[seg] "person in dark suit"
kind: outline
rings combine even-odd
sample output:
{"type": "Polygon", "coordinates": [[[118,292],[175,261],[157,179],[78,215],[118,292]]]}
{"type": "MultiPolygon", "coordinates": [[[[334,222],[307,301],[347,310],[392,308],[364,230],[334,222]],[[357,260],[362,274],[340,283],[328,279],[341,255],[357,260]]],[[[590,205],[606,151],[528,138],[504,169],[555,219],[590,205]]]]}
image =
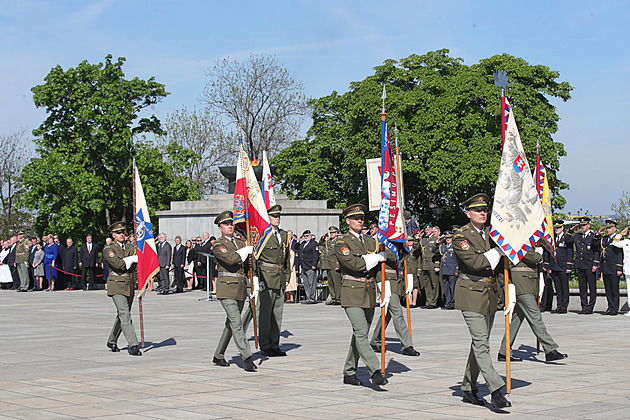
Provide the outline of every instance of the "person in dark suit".
{"type": "Polygon", "coordinates": [[[10,237],[10,249],[9,253],[7,257],[7,263],[10,269],[13,280],[13,284],[10,290],[19,290],[20,286],[20,280],[16,264],[17,236],[10,237]]]}
{"type": "Polygon", "coordinates": [[[575,259],[574,266],[578,271],[578,282],[582,309],[577,314],[592,314],[595,305],[597,293],[596,284],[596,275],[597,267],[594,262],[594,253],[592,247],[592,243],[595,236],[594,232],[590,228],[590,218],[583,216],[580,220],[580,225],[576,225],[573,229],[581,228],[581,232],[575,234],[567,239],[565,243],[575,246],[575,259]]]}
{"type": "Polygon", "coordinates": [[[171,266],[172,258],[172,247],[166,240],[166,234],[162,233],[158,236],[159,240],[157,247],[158,260],[160,269],[159,268],[160,289],[157,294],[165,295],[169,293],[170,285],[169,271],[171,266]]]}
{"type": "Polygon", "coordinates": [[[37,276],[34,274],[34,270],[33,266],[35,253],[37,250],[37,238],[33,237],[29,239],[31,240],[31,244],[29,250],[28,265],[29,271],[29,275],[32,282],[33,286],[31,290],[37,290],[38,286],[37,280],[37,276]]]}
{"type": "Polygon", "coordinates": [[[62,249],[61,253],[62,263],[62,268],[65,272],[70,274],[63,274],[64,279],[66,284],[66,290],[74,290],[76,287],[76,278],[74,274],[76,274],[76,270],[78,266],[78,252],[76,248],[73,244],[73,240],[71,238],[67,238],[66,243],[66,247],[62,249]]]}
{"type": "Polygon", "coordinates": [[[545,250],[543,257],[544,261],[543,265],[543,269],[550,273],[556,290],[556,309],[551,311],[553,313],[566,314],[568,310],[569,298],[569,277],[573,267],[573,246],[567,243],[568,236],[564,231],[564,221],[557,218],[554,222],[555,243],[556,253],[555,258],[549,251],[545,250]]]}
{"type": "Polygon", "coordinates": [[[298,247],[298,252],[306,298],[307,299],[301,303],[316,303],[316,283],[317,267],[319,259],[319,255],[318,244],[309,230],[303,232],[303,238],[298,247]]]}
{"type": "Polygon", "coordinates": [[[619,310],[619,278],[623,273],[623,253],[622,249],[613,245],[614,238],[617,232],[616,221],[612,220],[605,220],[606,226],[602,227],[592,242],[594,252],[596,253],[595,262],[603,278],[604,286],[608,305],[607,310],[602,314],[614,316],[618,314],[619,310]]]}
{"type": "Polygon", "coordinates": [[[92,290],[94,285],[95,273],[98,262],[98,246],[92,242],[92,237],[89,233],[86,237],[86,242],[81,245],[79,253],[79,265],[81,268],[81,282],[83,290],[92,290]],[[89,272],[89,287],[87,281],[87,276],[89,272]]]}
{"type": "Polygon", "coordinates": [[[180,236],[176,236],[175,241],[175,246],[173,250],[172,262],[175,280],[175,289],[174,293],[178,293],[183,292],[184,284],[184,267],[186,264],[186,248],[182,245],[180,236]]]}
{"type": "Polygon", "coordinates": [[[207,265],[207,255],[201,255],[201,253],[210,254],[212,250],[212,244],[210,240],[209,232],[204,232],[202,235],[202,241],[196,249],[196,261],[198,280],[198,289],[202,290],[206,288],[206,283],[208,280],[209,271],[207,265]]]}

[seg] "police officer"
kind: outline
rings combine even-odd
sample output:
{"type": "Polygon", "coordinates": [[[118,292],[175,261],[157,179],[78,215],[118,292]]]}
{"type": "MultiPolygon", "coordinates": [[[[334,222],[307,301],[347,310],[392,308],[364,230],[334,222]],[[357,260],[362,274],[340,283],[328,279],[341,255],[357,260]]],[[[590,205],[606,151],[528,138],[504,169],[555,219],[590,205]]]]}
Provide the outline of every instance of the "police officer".
{"type": "Polygon", "coordinates": [[[121,221],[113,224],[109,228],[114,240],[103,248],[102,254],[106,261],[110,271],[107,283],[107,295],[111,297],[117,310],[117,316],[107,342],[107,346],[113,352],[120,352],[116,344],[122,331],[129,346],[128,351],[130,355],[138,356],[142,354],[138,347],[138,340],[132,322],[131,311],[135,290],[135,283],[136,264],[138,260],[136,253],[136,244],[126,241],[126,223],[121,221]]]}
{"type": "MultiPolygon", "coordinates": [[[[217,216],[214,221],[222,235],[213,244],[215,257],[217,261],[217,297],[226,313],[226,320],[223,332],[213,358],[213,363],[219,366],[228,367],[229,363],[225,360],[225,351],[230,340],[233,336],[234,342],[242,357],[244,371],[255,372],[257,368],[251,358],[252,353],[246,337],[241,319],[241,315],[248,293],[248,283],[246,277],[249,272],[248,257],[253,251],[252,247],[246,245],[245,241],[234,237],[233,211],[224,211],[217,216]]],[[[258,278],[253,277],[255,292],[259,291],[258,278]]]]}
{"type": "MultiPolygon", "coordinates": [[[[510,283],[515,286],[509,291],[510,295],[515,294],[515,306],[508,308],[514,311],[510,325],[510,349],[513,344],[524,319],[528,322],[534,334],[538,339],[545,353],[546,362],[564,359],[568,356],[557,351],[558,346],[547,331],[536,299],[539,293],[540,282],[539,278],[538,265],[542,260],[543,248],[530,249],[520,262],[512,267],[510,271],[510,283]]],[[[498,361],[506,361],[506,339],[504,334],[498,356],[498,361]]],[[[511,361],[520,362],[523,358],[516,357],[511,354],[511,361]]]]}
{"type": "Polygon", "coordinates": [[[567,244],[568,235],[564,231],[564,221],[560,219],[556,219],[553,226],[555,235],[555,242],[556,254],[555,258],[548,250],[544,250],[543,258],[544,260],[543,269],[550,273],[556,290],[556,309],[551,311],[553,313],[566,314],[568,310],[569,298],[569,277],[573,267],[573,246],[567,244]]]}
{"type": "MultiPolygon", "coordinates": [[[[581,217],[579,226],[582,230],[567,239],[565,243],[575,247],[575,258],[574,267],[578,272],[578,282],[582,309],[577,314],[592,314],[595,305],[597,293],[596,284],[596,275],[597,267],[594,262],[594,253],[592,247],[592,243],[595,236],[594,232],[590,228],[590,218],[586,217],[581,217]]],[[[578,228],[577,224],[574,229],[578,228]]]]}
{"type": "Polygon", "coordinates": [[[259,341],[262,354],[269,357],[286,356],[286,352],[282,351],[279,346],[281,327],[283,314],[284,290],[291,276],[289,240],[287,232],[279,227],[282,209],[281,205],[274,205],[268,211],[270,223],[272,229],[266,242],[257,260],[257,265],[260,279],[265,285],[259,293],[260,305],[260,320],[259,341]]]}
{"type": "Polygon", "coordinates": [[[595,263],[598,267],[603,279],[608,306],[603,315],[609,315],[614,316],[618,314],[619,310],[619,278],[623,273],[623,253],[622,249],[613,245],[614,240],[617,230],[617,223],[613,220],[605,220],[606,226],[602,227],[592,242],[594,250],[596,254],[595,263]]]}
{"type": "MultiPolygon", "coordinates": [[[[376,291],[375,280],[378,270],[377,266],[380,262],[385,261],[385,252],[377,253],[377,242],[371,237],[362,233],[366,208],[364,204],[355,204],[346,208],[342,214],[349,228],[349,232],[338,238],[335,245],[335,251],[339,263],[342,276],[341,303],[352,326],[353,334],[343,371],[343,384],[362,385],[356,374],[359,357],[364,361],[371,376],[371,382],[377,387],[388,383],[387,379],[383,377],[379,369],[379,360],[370,346],[368,336],[370,327],[374,314],[374,308],[376,304],[376,291]]],[[[389,298],[384,290],[384,302],[389,298]]]]}
{"type": "Polygon", "coordinates": [[[17,290],[17,292],[28,292],[30,280],[28,270],[28,263],[30,251],[30,244],[28,240],[24,235],[24,231],[19,229],[18,233],[15,254],[15,263],[20,281],[20,286],[17,290]]]}
{"type": "Polygon", "coordinates": [[[496,408],[510,407],[511,403],[502,395],[501,390],[505,384],[502,378],[493,367],[490,352],[489,339],[497,306],[497,293],[499,286],[496,279],[495,270],[502,255],[501,251],[491,240],[489,230],[486,225],[489,197],[485,194],[478,194],[463,202],[470,222],[454,233],[453,244],[459,272],[455,290],[455,307],[461,311],[470,333],[472,341],[464,377],[462,381],[463,401],[474,405],[484,405],[485,401],[477,395],[477,377],[481,372],[491,392],[491,405],[496,408]]]}
{"type": "Polygon", "coordinates": [[[458,269],[457,262],[452,244],[453,240],[453,231],[446,230],[444,236],[444,243],[440,240],[433,245],[432,252],[440,255],[440,271],[444,288],[446,301],[444,309],[455,309],[454,295],[455,285],[457,279],[458,269]]]}
{"type": "Polygon", "coordinates": [[[341,278],[339,270],[339,265],[334,250],[334,246],[340,230],[334,226],[330,226],[328,230],[328,237],[324,238],[320,243],[320,259],[321,269],[327,272],[328,287],[330,299],[326,303],[326,305],[340,305],[340,298],[339,296],[341,284],[341,278]]]}

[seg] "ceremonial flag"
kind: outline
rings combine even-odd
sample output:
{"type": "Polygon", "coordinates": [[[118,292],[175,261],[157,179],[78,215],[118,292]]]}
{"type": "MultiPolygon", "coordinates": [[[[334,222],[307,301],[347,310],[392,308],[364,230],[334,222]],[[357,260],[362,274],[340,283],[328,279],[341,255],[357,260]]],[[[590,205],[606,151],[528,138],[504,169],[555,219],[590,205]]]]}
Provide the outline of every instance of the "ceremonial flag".
{"type": "Polygon", "coordinates": [[[234,196],[233,219],[234,225],[237,230],[246,237],[249,232],[249,240],[254,250],[254,257],[258,258],[266,242],[270,238],[271,227],[262,192],[257,180],[252,166],[244,149],[242,139],[239,139],[239,155],[237,165],[237,172],[234,196]],[[249,229],[245,228],[249,222],[249,229]]]}
{"type": "Polygon", "coordinates": [[[392,151],[392,147],[389,135],[389,130],[386,121],[386,114],[382,112],[381,149],[381,207],[380,207],[377,239],[396,255],[397,267],[399,256],[398,249],[395,243],[406,244],[405,231],[402,210],[399,199],[398,178],[396,171],[395,155],[392,151]]]}
{"type": "Polygon", "coordinates": [[[138,172],[134,165],[135,203],[135,217],[138,264],[137,262],[139,296],[142,296],[146,288],[147,281],[159,271],[159,266],[158,259],[153,232],[145,197],[138,172]]]}
{"type": "Polygon", "coordinates": [[[537,158],[538,188],[538,193],[544,213],[544,219],[541,228],[543,232],[543,245],[555,256],[555,244],[553,226],[553,219],[550,194],[548,182],[546,175],[546,169],[542,163],[538,154],[537,158]]]}
{"type": "Polygon", "coordinates": [[[263,151],[263,165],[262,184],[262,188],[266,209],[268,209],[276,204],[275,197],[273,189],[273,185],[270,168],[268,163],[266,151],[263,151]]]}
{"type": "Polygon", "coordinates": [[[494,241],[500,246],[504,253],[515,265],[519,262],[528,250],[535,246],[536,242],[544,235],[541,228],[544,217],[544,213],[525,153],[521,142],[520,135],[515,120],[513,111],[506,99],[506,111],[508,115],[507,128],[492,211],[490,233],[494,241]]]}

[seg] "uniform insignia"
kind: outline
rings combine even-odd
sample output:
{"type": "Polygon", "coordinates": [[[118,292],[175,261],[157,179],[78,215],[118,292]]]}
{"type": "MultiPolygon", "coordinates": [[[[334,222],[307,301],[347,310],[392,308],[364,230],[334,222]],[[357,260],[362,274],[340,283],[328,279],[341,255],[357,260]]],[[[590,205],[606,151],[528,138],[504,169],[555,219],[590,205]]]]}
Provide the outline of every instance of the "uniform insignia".
{"type": "Polygon", "coordinates": [[[342,247],[341,252],[344,256],[350,255],[349,254],[350,252],[348,247],[342,247]]]}
{"type": "Polygon", "coordinates": [[[465,240],[464,240],[460,242],[460,245],[463,250],[468,250],[470,247],[467,241],[465,240]]]}
{"type": "Polygon", "coordinates": [[[464,234],[462,233],[457,233],[453,236],[455,237],[453,238],[464,237],[464,234]]]}
{"type": "Polygon", "coordinates": [[[220,251],[224,253],[227,253],[228,251],[226,247],[222,245],[220,248],[220,251]]]}
{"type": "Polygon", "coordinates": [[[113,250],[109,250],[108,252],[108,256],[111,258],[114,257],[115,253],[113,250]]]}

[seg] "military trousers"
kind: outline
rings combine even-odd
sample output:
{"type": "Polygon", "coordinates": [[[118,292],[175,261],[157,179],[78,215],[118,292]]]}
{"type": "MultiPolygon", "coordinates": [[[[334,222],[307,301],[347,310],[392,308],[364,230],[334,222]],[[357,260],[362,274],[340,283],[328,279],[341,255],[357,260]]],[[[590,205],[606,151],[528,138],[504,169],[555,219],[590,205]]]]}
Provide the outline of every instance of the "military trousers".
{"type": "Polygon", "coordinates": [[[619,312],[619,278],[616,274],[603,274],[603,281],[608,305],[607,310],[615,314],[619,312]]]}
{"type": "Polygon", "coordinates": [[[457,276],[453,275],[442,275],[442,279],[444,288],[445,296],[445,303],[446,307],[450,308],[454,308],[455,304],[454,299],[455,285],[457,281],[457,276]]]}
{"type": "Polygon", "coordinates": [[[358,365],[359,357],[367,367],[370,377],[375,371],[380,369],[380,362],[370,345],[368,337],[371,323],[374,315],[374,308],[369,308],[348,307],[344,309],[353,329],[353,333],[347,357],[344,365],[343,374],[349,376],[356,374],[358,365]]]}
{"type": "Polygon", "coordinates": [[[423,277],[425,277],[425,282],[426,306],[437,306],[438,300],[441,296],[441,292],[442,288],[440,284],[439,273],[434,270],[423,270],[423,277]]]}
{"type": "Polygon", "coordinates": [[[483,377],[490,391],[492,392],[499,389],[505,385],[503,379],[493,367],[490,351],[489,339],[494,320],[494,312],[490,312],[489,304],[485,314],[481,314],[473,311],[462,311],[463,316],[469,330],[472,340],[464,376],[461,387],[461,391],[477,391],[477,379],[480,372],[483,377]]]}
{"type": "Polygon", "coordinates": [[[551,271],[551,276],[553,280],[556,292],[556,309],[563,312],[568,310],[569,300],[569,274],[566,273],[566,270],[559,271],[551,271]]]}
{"type": "MultiPolygon", "coordinates": [[[[526,319],[535,336],[537,337],[545,353],[549,353],[559,347],[547,331],[546,327],[544,323],[534,294],[523,294],[516,296],[516,303],[512,318],[510,325],[510,347],[511,349],[524,319],[526,319]]],[[[506,356],[506,338],[504,333],[499,353],[506,356]]]]}
{"type": "Polygon", "coordinates": [[[216,350],[213,356],[218,359],[225,359],[225,351],[229,342],[232,338],[244,361],[252,355],[243,325],[241,315],[245,302],[232,299],[220,299],[221,304],[226,314],[226,319],[224,329],[216,350]]]}
{"type": "Polygon", "coordinates": [[[28,272],[28,267],[26,262],[21,262],[23,263],[16,263],[18,274],[20,281],[20,290],[28,291],[29,287],[30,280],[28,272]]]}
{"type": "Polygon", "coordinates": [[[578,283],[580,295],[581,306],[583,310],[588,310],[592,312],[596,302],[597,291],[596,286],[596,274],[590,269],[578,269],[578,283]]]}
{"type": "MultiPolygon", "coordinates": [[[[214,356],[220,359],[224,358],[225,352],[227,348],[232,337],[232,329],[224,328],[215,352],[214,356]]],[[[247,338],[247,331],[249,324],[252,320],[251,302],[248,299],[244,304],[244,309],[240,315],[241,319],[242,328],[245,335],[247,338]]],[[[260,318],[259,315],[260,303],[259,305],[260,298],[256,302],[256,316],[257,322],[260,318]]]]}
{"type": "Polygon", "coordinates": [[[282,319],[283,315],[284,293],[283,289],[273,289],[267,288],[259,292],[259,312],[260,316],[259,327],[259,343],[261,350],[277,349],[279,347],[282,319]]]}
{"type": "Polygon", "coordinates": [[[341,280],[341,273],[335,269],[327,270],[328,285],[329,293],[332,302],[340,302],[341,280]]]}
{"type": "Polygon", "coordinates": [[[108,339],[108,344],[116,344],[121,333],[123,333],[127,342],[130,347],[138,345],[138,340],[132,322],[131,313],[131,309],[133,301],[133,296],[129,297],[119,294],[111,296],[117,311],[116,318],[108,339]]]}
{"type": "Polygon", "coordinates": [[[554,290],[554,285],[552,277],[545,272],[542,272],[544,283],[544,288],[543,293],[540,300],[540,309],[546,311],[550,311],[552,307],[553,302],[554,290]]]}
{"type": "MultiPolygon", "coordinates": [[[[385,319],[385,327],[386,329],[391,319],[393,321],[395,330],[401,342],[403,349],[414,346],[409,332],[408,325],[405,316],[406,309],[401,305],[401,298],[398,294],[392,293],[385,319]]],[[[373,345],[380,346],[381,342],[381,321],[380,310],[377,317],[377,321],[370,344],[373,345]]]]}

